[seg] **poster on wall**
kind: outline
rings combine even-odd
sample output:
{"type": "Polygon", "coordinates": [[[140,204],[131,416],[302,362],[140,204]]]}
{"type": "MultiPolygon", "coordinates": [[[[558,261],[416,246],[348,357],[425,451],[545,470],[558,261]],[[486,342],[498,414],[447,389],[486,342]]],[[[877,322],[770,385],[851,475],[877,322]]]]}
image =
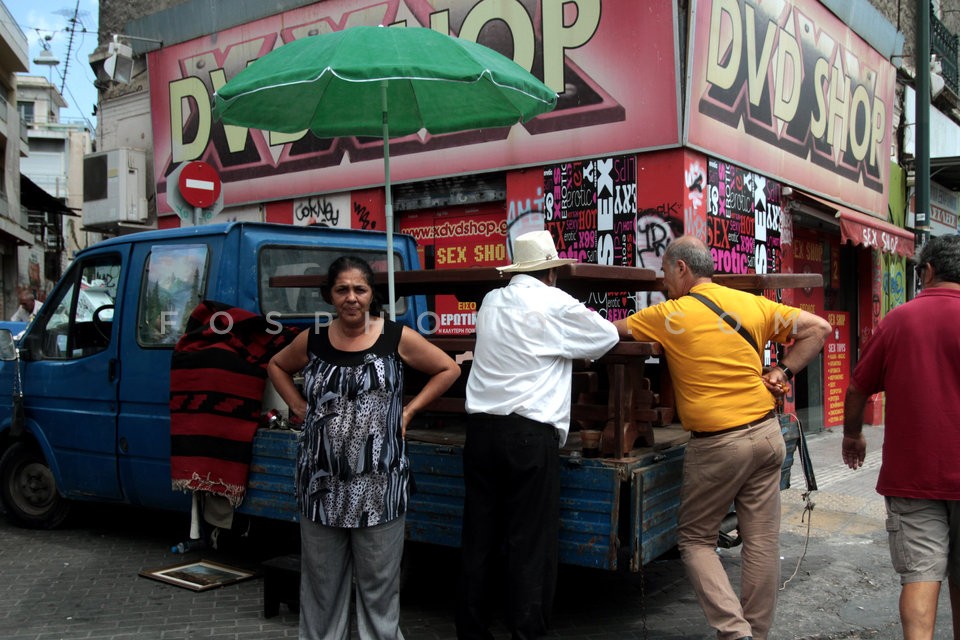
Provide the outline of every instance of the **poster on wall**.
{"type": "MultiPolygon", "coordinates": [[[[543,172],[544,203],[543,207],[544,227],[551,232],[561,257],[575,259],[582,263],[625,266],[636,266],[637,161],[635,156],[619,156],[573,162],[546,167],[543,172]]],[[[624,318],[637,308],[634,292],[594,292],[585,303],[612,321],[624,318]]]]}
{"type": "Polygon", "coordinates": [[[826,339],[823,351],[824,355],[824,427],[843,426],[844,401],[850,377],[850,312],[828,311],[825,316],[833,329],[826,339]]]}
{"type": "MultiPolygon", "coordinates": [[[[822,273],[826,262],[829,256],[828,242],[818,234],[812,231],[799,227],[794,229],[792,246],[793,262],[793,272],[799,274],[813,274],[822,273]]],[[[810,313],[823,317],[825,313],[825,295],[823,287],[809,287],[792,290],[793,298],[792,304],[810,313]]]]}
{"type": "Polygon", "coordinates": [[[780,272],[782,259],[781,231],[782,217],[780,184],[763,176],[711,157],[708,161],[707,243],[713,255],[716,272],[725,274],[768,273],[780,272]]]}
{"type": "MultiPolygon", "coordinates": [[[[495,267],[511,263],[507,255],[507,228],[505,212],[496,204],[485,207],[470,206],[443,211],[432,211],[400,214],[398,221],[400,232],[410,234],[416,239],[422,267],[429,269],[455,269],[471,267],[495,267]]],[[[477,309],[481,300],[462,300],[452,295],[436,295],[430,309],[435,313],[436,324],[433,329],[437,335],[467,335],[475,332],[477,309]]]]}

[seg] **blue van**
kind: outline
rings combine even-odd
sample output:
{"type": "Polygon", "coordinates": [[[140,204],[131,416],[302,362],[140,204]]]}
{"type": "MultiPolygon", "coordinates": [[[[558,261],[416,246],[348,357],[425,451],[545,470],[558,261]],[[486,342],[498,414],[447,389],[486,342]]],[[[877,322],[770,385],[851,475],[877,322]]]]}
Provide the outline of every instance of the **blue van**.
{"type": "MultiPolygon", "coordinates": [[[[314,286],[277,286],[284,275],[325,274],[331,261],[344,254],[360,255],[377,270],[385,270],[387,239],[384,233],[263,223],[238,222],[140,233],[109,239],[78,253],[18,342],[19,361],[4,361],[0,367],[0,394],[0,495],[9,518],[23,526],[53,528],[66,517],[71,501],[111,502],[182,511],[189,508],[189,494],[171,490],[170,439],[170,368],[173,349],[198,301],[212,300],[262,315],[288,326],[309,326],[317,312],[332,311],[314,286]]],[[[394,269],[418,269],[417,247],[412,237],[394,237],[394,269]]],[[[396,301],[396,318],[412,326],[422,300],[413,297],[396,301]]],[[[292,484],[282,499],[292,500],[292,484]]]]}

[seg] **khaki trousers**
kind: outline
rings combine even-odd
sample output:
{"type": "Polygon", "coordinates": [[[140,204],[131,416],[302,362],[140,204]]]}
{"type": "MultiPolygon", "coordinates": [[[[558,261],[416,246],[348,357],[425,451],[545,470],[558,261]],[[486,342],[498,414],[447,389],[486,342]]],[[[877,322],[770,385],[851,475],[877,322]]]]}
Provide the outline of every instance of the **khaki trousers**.
{"type": "Polygon", "coordinates": [[[785,455],[785,446],[778,419],[774,417],[751,428],[703,438],[691,438],[686,448],[679,518],[678,545],[685,568],[708,622],[717,631],[718,640],[731,640],[747,636],[760,640],[767,638],[774,616],[779,585],[780,474],[785,455]],[[738,599],[716,551],[719,528],[731,505],[736,509],[743,546],[741,556],[741,595],[738,599]]]}

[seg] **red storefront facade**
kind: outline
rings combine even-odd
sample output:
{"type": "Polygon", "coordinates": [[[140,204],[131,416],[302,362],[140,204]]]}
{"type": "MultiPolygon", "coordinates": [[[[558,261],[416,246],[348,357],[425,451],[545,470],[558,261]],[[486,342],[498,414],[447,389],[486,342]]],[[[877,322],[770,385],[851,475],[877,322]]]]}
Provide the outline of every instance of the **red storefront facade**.
{"type": "MultiPolygon", "coordinates": [[[[390,142],[397,230],[413,234],[421,245],[423,265],[438,268],[508,264],[510,239],[531,228],[549,228],[562,254],[586,262],[658,268],[664,248],[679,234],[695,234],[710,245],[719,273],[823,271],[824,290],[782,292],[783,300],[829,317],[837,330],[823,357],[799,380],[793,402],[811,429],[836,425],[836,407],[856,356],[882,313],[884,274],[913,253],[911,236],[887,220],[896,74],[892,65],[815,0],[691,0],[682,17],[677,2],[628,2],[520,0],[502,3],[468,0],[439,2],[327,0],[158,50],[148,55],[159,227],[177,226],[190,217],[167,198],[168,178],[182,163],[201,159],[217,169],[223,182],[224,219],[251,218],[277,222],[383,229],[382,144],[368,139],[319,140],[307,133],[283,136],[215,123],[209,110],[213,92],[248,63],[290,39],[361,24],[419,24],[475,40],[513,57],[561,94],[556,111],[508,129],[441,135],[413,135],[390,142]]],[[[599,292],[588,302],[613,320],[657,300],[659,293],[599,292]]],[[[451,296],[436,300],[441,332],[470,332],[476,308],[451,296]]]]}

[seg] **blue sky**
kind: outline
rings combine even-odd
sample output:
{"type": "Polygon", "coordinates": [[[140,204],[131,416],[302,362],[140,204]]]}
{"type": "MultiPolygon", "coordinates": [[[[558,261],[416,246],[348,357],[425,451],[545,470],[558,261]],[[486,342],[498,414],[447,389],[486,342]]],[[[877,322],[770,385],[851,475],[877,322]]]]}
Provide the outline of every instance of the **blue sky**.
{"type": "Polygon", "coordinates": [[[68,121],[86,120],[90,126],[96,126],[96,118],[92,113],[97,100],[97,93],[93,84],[95,76],[88,62],[89,56],[97,46],[98,12],[98,0],[0,0],[4,3],[27,39],[31,65],[30,74],[48,78],[61,92],[69,107],[61,110],[61,120],[68,121]],[[39,55],[43,42],[47,42],[51,50],[61,63],[55,67],[34,65],[31,61],[39,55]],[[76,10],[78,17],[71,44],[71,20],[76,10]]]}

